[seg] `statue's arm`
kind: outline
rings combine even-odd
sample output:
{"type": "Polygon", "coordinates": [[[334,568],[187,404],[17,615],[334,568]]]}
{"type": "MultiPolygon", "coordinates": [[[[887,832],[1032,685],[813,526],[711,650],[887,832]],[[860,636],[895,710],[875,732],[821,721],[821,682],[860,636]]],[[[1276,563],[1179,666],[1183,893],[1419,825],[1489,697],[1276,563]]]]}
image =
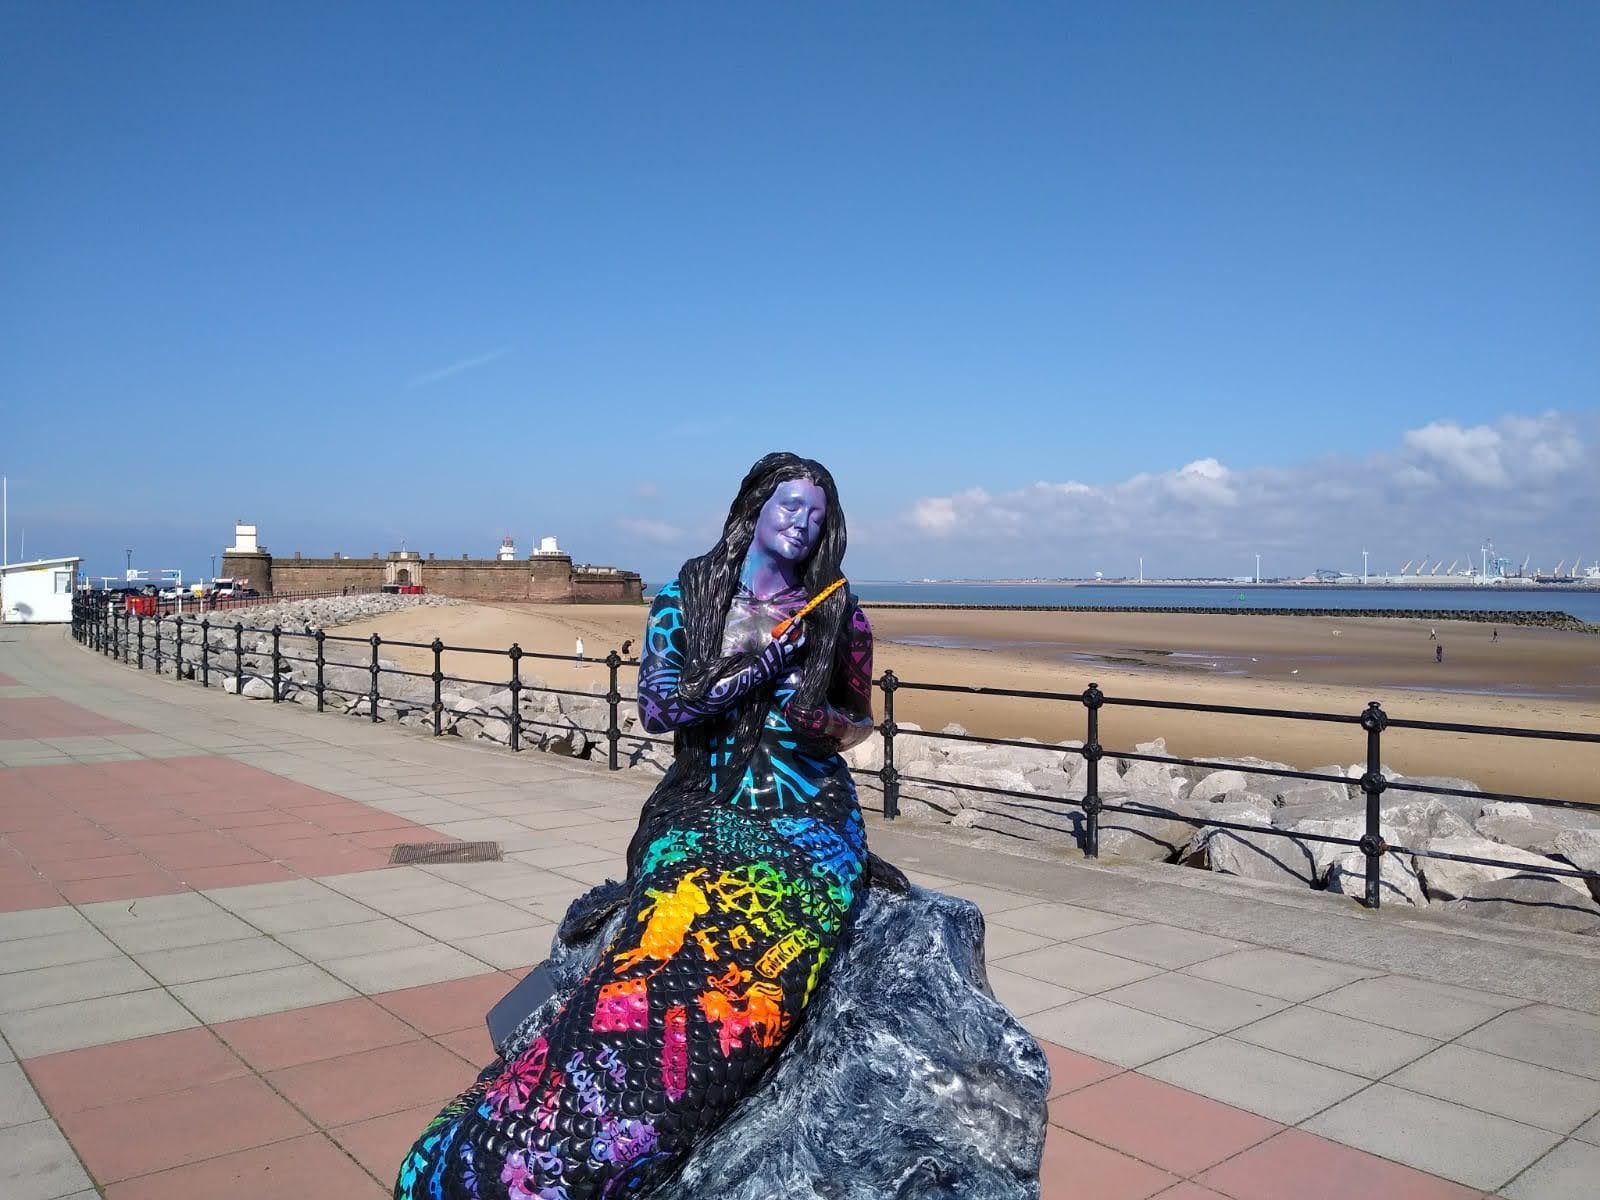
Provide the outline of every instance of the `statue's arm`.
{"type": "Polygon", "coordinates": [[[824,704],[820,709],[799,709],[792,707],[785,714],[791,725],[810,740],[820,743],[831,752],[841,752],[858,744],[871,734],[873,727],[871,682],[872,678],[873,644],[870,624],[859,606],[851,606],[842,651],[837,660],[842,676],[830,691],[835,700],[824,704]]]}
{"type": "Polygon", "coordinates": [[[804,632],[797,628],[789,637],[769,643],[762,651],[724,657],[700,671],[689,671],[687,637],[678,582],[674,580],[660,590],[653,604],[645,632],[639,673],[638,702],[641,723],[648,734],[660,734],[701,723],[735,706],[747,693],[772,681],[786,671],[804,642],[804,632]]]}

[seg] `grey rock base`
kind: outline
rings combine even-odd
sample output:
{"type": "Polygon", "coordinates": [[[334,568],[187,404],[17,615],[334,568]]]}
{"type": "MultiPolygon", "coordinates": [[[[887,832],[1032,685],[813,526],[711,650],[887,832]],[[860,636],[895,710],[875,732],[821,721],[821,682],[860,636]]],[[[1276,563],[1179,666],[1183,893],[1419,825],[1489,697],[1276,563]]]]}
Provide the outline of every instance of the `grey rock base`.
{"type": "MultiPolygon", "coordinates": [[[[674,1177],[643,1195],[649,1200],[970,1200],[1038,1200],[1049,1069],[1039,1045],[989,991],[984,967],[982,914],[968,901],[915,887],[905,894],[869,888],[849,941],[836,957],[797,1031],[772,1069],[720,1127],[697,1147],[674,1177]]],[[[533,1038],[605,947],[621,917],[611,917],[574,946],[557,940],[548,963],[558,991],[501,1049],[513,1054],[533,1038]]]]}

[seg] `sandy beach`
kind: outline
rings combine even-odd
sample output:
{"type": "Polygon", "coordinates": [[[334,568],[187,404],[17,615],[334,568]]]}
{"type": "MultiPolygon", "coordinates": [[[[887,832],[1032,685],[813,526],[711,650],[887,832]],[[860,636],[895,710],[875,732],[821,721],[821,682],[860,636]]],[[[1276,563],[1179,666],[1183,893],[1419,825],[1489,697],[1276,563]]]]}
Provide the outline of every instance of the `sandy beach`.
{"type": "MultiPolygon", "coordinates": [[[[1109,696],[1354,714],[1375,698],[1396,718],[1600,733],[1600,636],[1476,622],[1422,622],[1400,618],[1343,618],[1171,613],[1065,613],[867,607],[877,638],[875,672],[891,668],[902,681],[1074,693],[1097,681],[1109,696]],[[1444,663],[1435,662],[1435,644],[1445,647],[1444,663]]],[[[340,630],[411,641],[487,647],[518,645],[528,652],[570,655],[579,636],[595,660],[632,637],[635,655],[646,612],[641,606],[473,604],[408,610],[340,630]]],[[[1600,773],[1600,746],[1398,729],[1385,735],[1384,762],[1405,773],[1467,777],[1488,789],[1593,802],[1600,773]]],[[[1255,755],[1307,769],[1362,759],[1365,738],[1358,727],[1233,715],[1109,707],[1102,712],[1102,744],[1117,750],[1163,735],[1171,752],[1190,757],[1255,755]]],[[[1075,702],[923,692],[907,687],[897,694],[897,718],[937,729],[954,720],[973,733],[1054,741],[1084,736],[1084,709],[1075,702]]],[[[605,666],[525,660],[524,672],[564,688],[605,681],[605,666]]],[[[447,652],[445,671],[491,681],[505,680],[505,658],[447,652]]],[[[431,652],[392,647],[385,655],[416,669],[431,669],[431,652]]],[[[633,688],[633,671],[623,669],[623,691],[633,688]]]]}

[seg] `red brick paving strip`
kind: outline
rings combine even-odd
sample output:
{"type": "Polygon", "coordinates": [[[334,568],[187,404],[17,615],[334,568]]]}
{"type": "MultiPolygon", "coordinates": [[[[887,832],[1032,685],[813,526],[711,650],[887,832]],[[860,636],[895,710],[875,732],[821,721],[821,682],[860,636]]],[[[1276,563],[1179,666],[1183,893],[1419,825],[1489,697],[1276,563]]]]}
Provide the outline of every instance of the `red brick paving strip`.
{"type": "Polygon", "coordinates": [[[0,771],[0,911],[112,900],[377,869],[388,866],[388,852],[398,842],[455,840],[404,819],[218,755],[18,768],[0,771]]]}
{"type": "Polygon", "coordinates": [[[23,686],[19,681],[0,671],[0,687],[23,686]]]}
{"type": "Polygon", "coordinates": [[[75,736],[143,733],[147,731],[95,713],[57,698],[41,697],[0,698],[0,740],[55,738],[75,736]]]}

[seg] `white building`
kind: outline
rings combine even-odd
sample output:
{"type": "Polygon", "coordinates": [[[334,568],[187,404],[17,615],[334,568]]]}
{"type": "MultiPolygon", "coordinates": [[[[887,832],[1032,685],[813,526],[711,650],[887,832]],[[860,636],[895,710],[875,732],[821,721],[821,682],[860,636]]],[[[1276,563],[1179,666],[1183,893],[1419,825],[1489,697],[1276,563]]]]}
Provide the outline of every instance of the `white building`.
{"type": "Polygon", "coordinates": [[[65,623],[71,620],[71,607],[81,557],[63,557],[0,566],[0,620],[9,623],[65,623]]]}

